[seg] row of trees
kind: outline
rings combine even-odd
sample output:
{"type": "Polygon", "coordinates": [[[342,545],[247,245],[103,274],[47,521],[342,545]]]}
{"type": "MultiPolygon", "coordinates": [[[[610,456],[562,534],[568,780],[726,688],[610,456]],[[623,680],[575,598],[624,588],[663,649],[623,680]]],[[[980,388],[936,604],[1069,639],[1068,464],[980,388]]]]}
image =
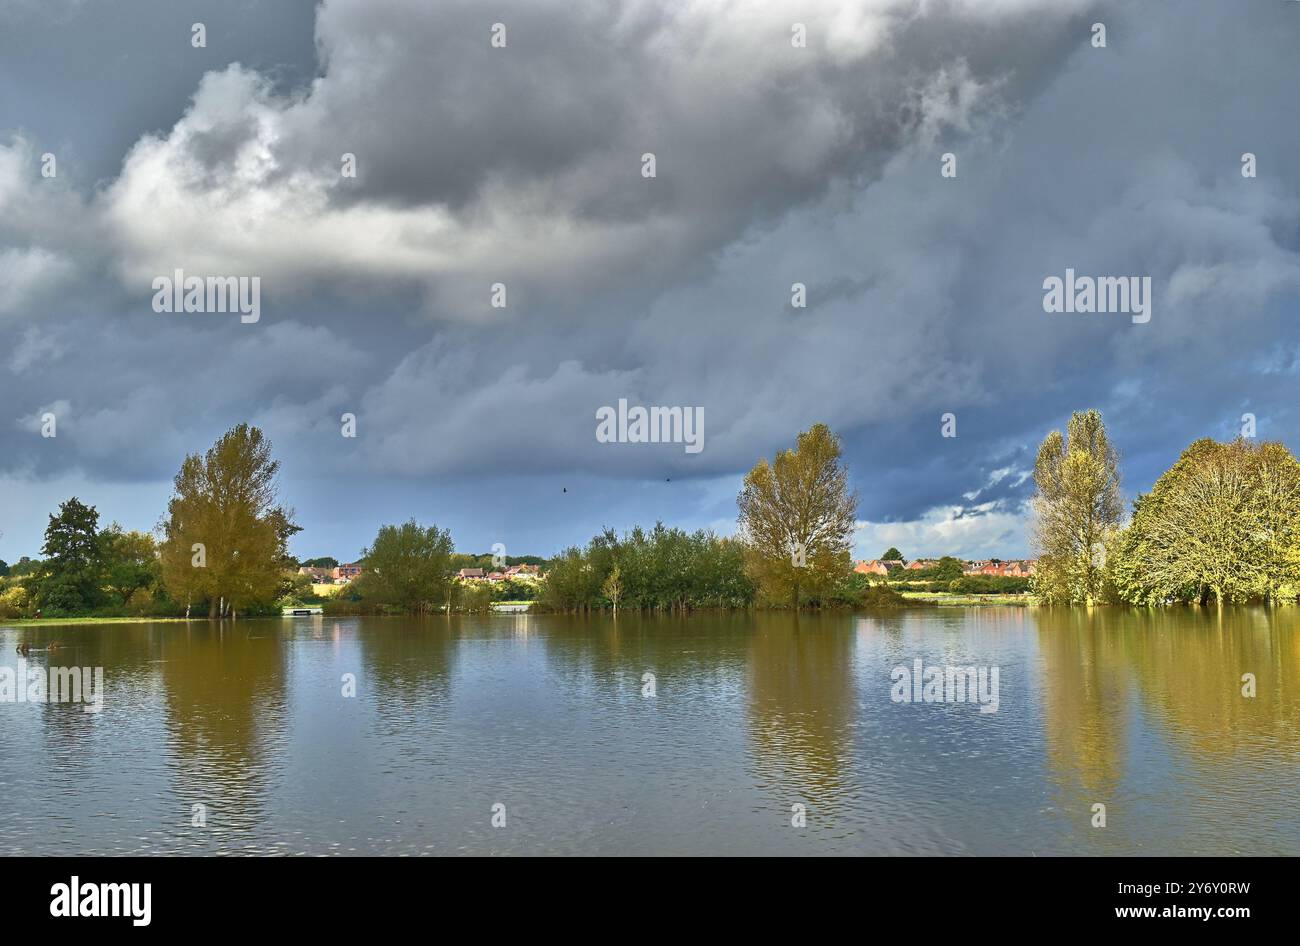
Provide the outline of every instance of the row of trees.
{"type": "Polygon", "coordinates": [[[632,609],[673,610],[759,606],[783,607],[898,606],[902,597],[851,571],[850,542],[856,523],[857,496],[850,490],[839,441],[825,425],[819,424],[799,434],[794,448],[779,452],[772,462],[762,458],[745,478],[738,500],[740,533],[733,539],[702,530],[692,533],[658,524],[648,532],[638,527],[620,537],[609,528],[591,540],[585,548],[569,548],[551,563],[542,604],[555,610],[632,609]]]}
{"type": "Polygon", "coordinates": [[[703,530],[691,533],[659,523],[647,532],[638,526],[621,537],[610,528],[593,538],[584,549],[570,547],[552,561],[541,600],[542,607],[562,611],[582,611],[605,608],[618,609],[686,610],[700,608],[745,607],[753,602],[756,590],[745,570],[745,552],[741,542],[703,530]]]}
{"type": "Polygon", "coordinates": [[[1184,602],[1275,602],[1300,596],[1300,463],[1282,443],[1236,440],[1225,443],[1203,438],[1190,445],[1150,491],[1134,500],[1130,522],[1124,526],[1117,453],[1096,410],[1073,414],[1065,434],[1053,431],[1041,445],[1035,469],[1035,543],[1040,555],[1034,586],[1046,603],[1124,603],[1144,605],[1184,602]]]}
{"type": "Polygon", "coordinates": [[[289,588],[289,574],[297,563],[287,555],[288,538],[298,531],[292,512],[277,501],[276,477],[280,467],[260,429],[241,424],[223,435],[206,454],[186,457],[176,477],[167,515],[159,527],[160,541],[148,533],[122,530],[116,523],[100,531],[98,510],[73,497],[50,516],[40,561],[32,563],[23,575],[11,574],[0,596],[0,614],[84,615],[107,611],[146,615],[206,610],[210,617],[224,617],[270,607],[289,588]]]}
{"type": "MultiPolygon", "coordinates": [[[[1085,411],[1045,438],[1035,463],[1034,542],[1039,559],[1033,588],[1046,603],[1275,602],[1300,596],[1300,462],[1280,443],[1196,441],[1133,507],[1131,521],[1124,526],[1118,456],[1098,411],[1085,411]]],[[[260,430],[240,424],[204,454],[185,457],[157,541],[152,534],[99,527],[99,512],[74,497],[50,517],[40,562],[25,559],[0,573],[0,616],[33,611],[84,614],[107,608],[138,614],[200,609],[215,619],[271,606],[294,588],[288,541],[300,529],[277,495],[278,464],[260,430]]],[[[850,571],[849,546],[857,512],[837,438],[823,425],[814,425],[771,462],[761,459],[745,478],[738,500],[740,533],[734,538],[664,527],[602,532],[582,548],[568,548],[550,563],[542,604],[560,611],[627,608],[667,610],[752,606],[811,607],[898,600],[850,571]]],[[[486,607],[494,593],[525,596],[537,587],[468,587],[453,578],[457,568],[493,566],[490,557],[457,554],[448,531],[411,522],[383,527],[362,557],[368,568],[339,601],[349,606],[412,612],[486,607]]],[[[918,581],[962,581],[956,559],[942,559],[918,581]]]]}
{"type": "Polygon", "coordinates": [[[12,568],[6,567],[0,594],[0,616],[11,617],[37,609],[56,614],[90,613],[106,608],[142,615],[153,613],[160,575],[156,543],[152,534],[124,530],[116,522],[101,531],[98,510],[74,497],[61,504],[57,512],[50,517],[42,550],[43,560],[24,559],[12,568]]]}
{"type": "MultiPolygon", "coordinates": [[[[728,539],[706,531],[689,533],[659,524],[649,531],[636,528],[621,537],[607,529],[582,549],[569,548],[552,561],[542,590],[543,606],[564,611],[610,608],[674,610],[765,605],[800,607],[900,600],[850,571],[850,538],[855,525],[856,497],[849,489],[838,440],[824,424],[799,434],[795,447],[758,462],[746,477],[738,499],[740,534],[728,539]]],[[[145,533],[98,529],[98,513],[75,498],[64,504],[47,529],[44,560],[22,586],[47,613],[85,613],[134,601],[140,613],[205,611],[213,618],[245,614],[311,591],[309,579],[293,575],[297,564],[287,553],[288,540],[299,530],[291,510],[279,502],[276,479],[280,467],[260,429],[241,424],[223,435],[207,453],[184,458],[157,540],[145,533]]],[[[339,610],[418,612],[486,608],[494,595],[532,597],[538,586],[519,584],[468,585],[454,578],[459,567],[497,567],[492,557],[457,554],[448,531],[412,522],[383,526],[362,556],[367,569],[332,604],[339,610]]],[[[312,564],[333,565],[329,557],[310,560],[312,564]]],[[[539,558],[508,560],[541,564],[539,558]]]]}

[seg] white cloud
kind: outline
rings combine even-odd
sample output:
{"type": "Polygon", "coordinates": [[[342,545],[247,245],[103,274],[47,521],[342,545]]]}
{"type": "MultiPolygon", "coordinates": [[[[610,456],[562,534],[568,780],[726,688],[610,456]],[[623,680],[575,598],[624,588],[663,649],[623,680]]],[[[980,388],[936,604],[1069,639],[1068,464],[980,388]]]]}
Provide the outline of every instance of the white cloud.
{"type": "Polygon", "coordinates": [[[908,559],[935,558],[946,555],[969,559],[988,557],[1021,557],[1027,554],[1026,526],[1030,517],[1027,505],[1008,511],[993,503],[968,506],[941,506],[928,510],[918,519],[901,522],[859,522],[856,528],[854,545],[856,558],[875,558],[886,548],[897,547],[908,559]]]}

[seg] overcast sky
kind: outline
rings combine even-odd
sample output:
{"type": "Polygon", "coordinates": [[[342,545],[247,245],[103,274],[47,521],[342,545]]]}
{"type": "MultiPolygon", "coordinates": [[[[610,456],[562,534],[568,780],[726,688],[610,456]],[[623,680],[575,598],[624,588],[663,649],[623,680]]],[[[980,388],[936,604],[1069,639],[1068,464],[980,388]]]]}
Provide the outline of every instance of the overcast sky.
{"type": "Polygon", "coordinates": [[[1296,393],[1300,331],[1299,2],[1095,2],[1084,0],[653,0],[504,0],[491,4],[426,0],[0,1],[0,559],[38,554],[47,513],[74,493],[129,529],[156,526],[180,461],[243,420],[264,428],[282,462],[281,490],[303,526],[294,553],[354,559],[381,523],[415,519],[450,527],[461,550],[549,555],[608,526],[665,523],[731,532],[742,473],[820,420],[840,434],[860,501],[856,554],[1023,556],[1032,459],[1043,436],[1076,409],[1100,408],[1122,456],[1125,493],[1144,491],[1193,438],[1234,436],[1250,411],[1263,438],[1300,443],[1296,393]],[[179,269],[190,275],[259,276],[262,318],[252,325],[229,313],[155,313],[152,280],[179,269]],[[1043,311],[1043,280],[1066,272],[1152,278],[1152,318],[1043,311]],[[703,408],[705,446],[597,442],[596,410],[618,403],[703,408]],[[791,307],[792,283],[807,284],[807,308],[791,307]],[[957,177],[940,176],[943,153],[956,154],[957,177]],[[492,284],[506,285],[507,307],[490,306],[492,284]],[[1257,177],[1241,175],[1243,152],[1257,155],[1257,177]],[[941,437],[943,413],[956,415],[957,437],[941,437]],[[57,437],[40,436],[44,413],[57,417],[57,437]],[[791,45],[793,23],[806,24],[807,47],[791,45]],[[341,436],[342,414],[356,415],[356,438],[341,436]],[[356,178],[340,174],[343,153],[356,155],[356,178]],[[506,48],[491,46],[493,23],[505,24],[506,48]],[[191,45],[193,23],[206,26],[206,48],[191,45]],[[655,154],[656,177],[642,176],[643,153],[655,154]],[[41,176],[44,154],[56,155],[56,177],[41,176]],[[1106,24],[1106,47],[1093,47],[1095,22],[1106,24]]]}

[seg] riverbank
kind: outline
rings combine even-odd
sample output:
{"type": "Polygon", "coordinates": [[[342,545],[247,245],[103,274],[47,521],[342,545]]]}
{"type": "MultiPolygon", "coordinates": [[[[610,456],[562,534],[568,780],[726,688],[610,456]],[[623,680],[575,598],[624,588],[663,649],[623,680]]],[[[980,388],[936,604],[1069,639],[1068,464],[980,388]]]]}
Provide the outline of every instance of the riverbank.
{"type": "Polygon", "coordinates": [[[208,619],[205,614],[202,618],[166,617],[57,617],[34,619],[0,619],[0,627],[46,627],[76,625],[98,625],[199,622],[207,623],[208,619]]]}

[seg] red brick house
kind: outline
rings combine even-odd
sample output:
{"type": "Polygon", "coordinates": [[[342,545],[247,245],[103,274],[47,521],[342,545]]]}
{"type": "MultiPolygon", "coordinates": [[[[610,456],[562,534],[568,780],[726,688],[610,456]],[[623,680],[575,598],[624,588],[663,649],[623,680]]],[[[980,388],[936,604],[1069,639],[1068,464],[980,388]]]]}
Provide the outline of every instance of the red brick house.
{"type": "Polygon", "coordinates": [[[1031,577],[1035,571],[1035,563],[1032,559],[1021,561],[987,562],[972,562],[962,571],[968,575],[987,575],[1001,577],[1031,577]]]}
{"type": "Polygon", "coordinates": [[[854,572],[864,574],[887,575],[894,571],[905,568],[903,562],[898,560],[872,560],[868,561],[859,561],[854,568],[854,572]]]}

